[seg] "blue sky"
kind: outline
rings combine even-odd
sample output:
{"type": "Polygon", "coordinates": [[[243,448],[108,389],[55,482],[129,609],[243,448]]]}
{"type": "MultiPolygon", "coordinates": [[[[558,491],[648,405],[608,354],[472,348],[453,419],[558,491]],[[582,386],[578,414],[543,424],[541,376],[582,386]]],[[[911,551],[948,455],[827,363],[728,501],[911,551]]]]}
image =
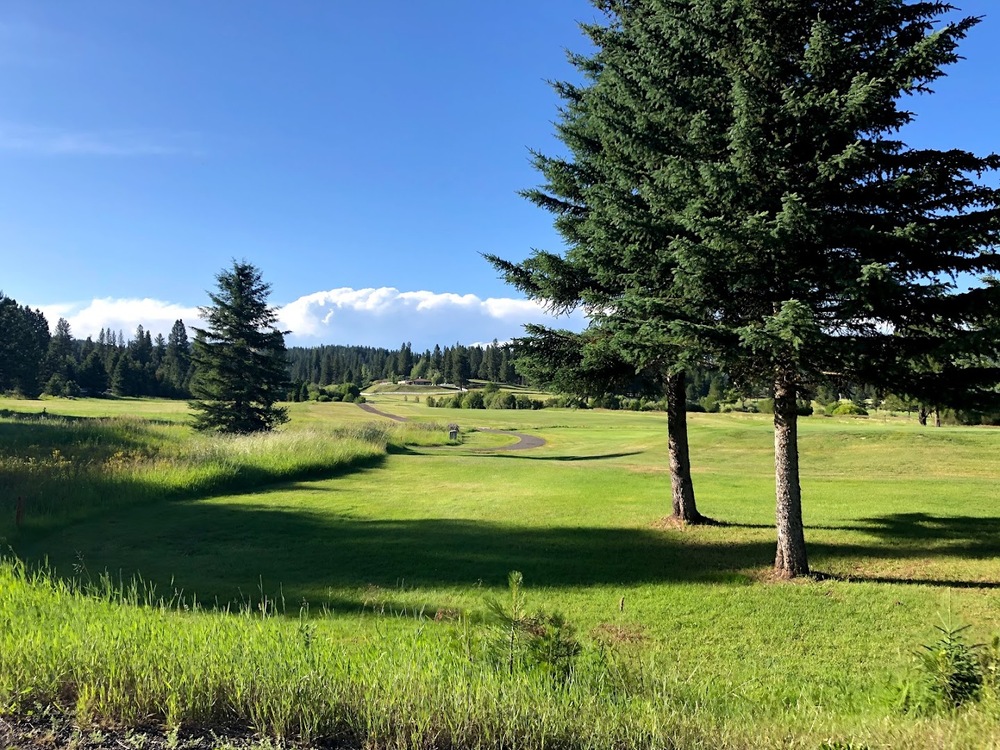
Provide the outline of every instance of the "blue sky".
{"type": "MultiPolygon", "coordinates": [[[[516,195],[539,181],[528,161],[528,148],[557,151],[552,132],[558,102],[544,80],[570,76],[563,50],[585,48],[575,22],[596,18],[587,0],[437,0],[375,3],[194,1],[58,3],[6,0],[0,14],[0,290],[55,317],[65,315],[81,338],[107,325],[130,333],[138,323],[164,333],[177,316],[191,323],[217,273],[235,257],[256,263],[271,284],[292,344],[330,343],[427,346],[510,338],[526,322],[547,320],[543,312],[498,280],[481,251],[519,259],[535,248],[560,249],[550,216],[516,195]]],[[[1000,100],[1000,8],[995,0],[958,0],[965,14],[988,16],[961,49],[967,60],[952,68],[933,96],[912,100],[920,119],[905,135],[912,144],[996,151],[1000,100]]]]}

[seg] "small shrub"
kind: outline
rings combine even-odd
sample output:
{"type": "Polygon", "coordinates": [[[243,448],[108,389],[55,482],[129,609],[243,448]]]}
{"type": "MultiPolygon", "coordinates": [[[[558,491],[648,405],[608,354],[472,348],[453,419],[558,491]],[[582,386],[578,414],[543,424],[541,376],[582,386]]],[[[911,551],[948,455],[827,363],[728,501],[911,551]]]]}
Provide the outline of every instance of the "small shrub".
{"type": "Polygon", "coordinates": [[[330,402],[334,399],[328,394],[324,393],[319,393],[316,399],[317,402],[324,403],[330,402]]]}
{"type": "Polygon", "coordinates": [[[838,403],[830,413],[834,416],[868,416],[868,412],[862,407],[852,402],[847,401],[847,402],[838,403]]]}
{"type": "Polygon", "coordinates": [[[427,406],[432,408],[436,406],[436,401],[433,396],[428,395],[425,401],[427,406]]]}
{"type": "Polygon", "coordinates": [[[492,633],[488,643],[490,655],[497,668],[513,675],[517,669],[540,670],[556,680],[564,683],[571,674],[574,661],[583,649],[575,637],[575,630],[560,613],[546,613],[540,611],[533,615],[528,614],[523,587],[523,575],[518,571],[511,571],[508,576],[509,600],[506,604],[494,599],[488,600],[487,605],[490,615],[492,633]]]}
{"type": "Polygon", "coordinates": [[[951,710],[977,700],[982,692],[984,677],[983,663],[980,659],[981,645],[967,643],[964,634],[969,626],[956,626],[946,623],[940,626],[935,626],[941,635],[935,642],[923,645],[917,653],[920,678],[915,689],[909,689],[903,693],[903,709],[941,707],[951,710]]]}

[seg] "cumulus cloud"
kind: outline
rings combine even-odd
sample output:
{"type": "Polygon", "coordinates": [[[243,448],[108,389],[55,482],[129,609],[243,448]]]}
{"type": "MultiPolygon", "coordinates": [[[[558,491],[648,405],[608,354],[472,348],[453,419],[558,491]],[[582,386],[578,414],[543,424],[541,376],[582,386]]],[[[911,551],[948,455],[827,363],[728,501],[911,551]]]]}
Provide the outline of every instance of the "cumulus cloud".
{"type": "MultiPolygon", "coordinates": [[[[395,347],[408,340],[419,350],[441,344],[506,341],[521,334],[524,323],[539,323],[580,330],[586,323],[581,313],[557,318],[546,312],[540,304],[529,300],[509,298],[481,298],[474,294],[422,291],[403,291],[390,287],[358,289],[343,287],[309,294],[279,307],[279,327],[291,332],[287,338],[289,345],[341,344],[395,347]]],[[[53,328],[59,317],[67,318],[75,338],[96,337],[102,328],[123,332],[129,338],[139,324],[154,335],[167,335],[175,320],[182,319],[189,326],[203,324],[197,307],[147,298],[141,299],[101,298],[82,303],[63,303],[37,306],[43,311],[53,328]]]]}
{"type": "Polygon", "coordinates": [[[53,329],[59,317],[66,318],[75,338],[97,337],[102,328],[124,332],[128,338],[140,324],[154,336],[158,334],[167,335],[176,320],[181,319],[188,325],[201,324],[198,308],[148,298],[130,299],[100,298],[84,303],[67,303],[37,306],[42,310],[53,329]]]}
{"type": "Polygon", "coordinates": [[[510,339],[520,334],[524,323],[540,323],[580,329],[584,322],[582,313],[558,319],[545,311],[539,303],[530,300],[507,298],[481,298],[474,294],[438,293],[424,290],[404,292],[392,287],[357,289],[342,287],[303,296],[283,306],[279,313],[282,325],[304,343],[324,342],[397,346],[404,341],[410,341],[419,348],[440,344],[510,339]]]}

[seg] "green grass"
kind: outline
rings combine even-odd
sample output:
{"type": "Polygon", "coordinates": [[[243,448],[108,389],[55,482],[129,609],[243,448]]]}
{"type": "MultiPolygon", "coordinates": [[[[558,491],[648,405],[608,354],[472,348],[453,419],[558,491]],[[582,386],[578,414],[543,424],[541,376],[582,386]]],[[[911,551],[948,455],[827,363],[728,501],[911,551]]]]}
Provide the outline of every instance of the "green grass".
{"type": "MultiPolygon", "coordinates": [[[[979,428],[919,428],[905,419],[803,419],[800,426],[807,541],[813,567],[830,578],[781,585],[766,578],[774,551],[772,437],[767,416],[691,414],[692,459],[700,509],[730,526],[675,530],[656,525],[670,511],[663,414],[586,411],[451,411],[379,395],[376,407],[410,417],[375,463],[353,464],[330,478],[273,474],[255,491],[231,492],[224,484],[161,503],[156,498],[10,535],[13,548],[32,569],[47,562],[55,570],[42,580],[0,571],[0,679],[0,704],[19,693],[55,701],[69,689],[81,715],[130,721],[145,710],[161,721],[248,723],[266,734],[345,734],[379,747],[447,746],[447,737],[469,746],[577,747],[640,746],[819,746],[825,739],[892,747],[987,746],[998,741],[994,699],[955,715],[907,716],[898,709],[899,683],[910,678],[917,646],[931,639],[938,612],[949,609],[981,639],[1000,628],[1000,520],[997,516],[997,431],[979,428]],[[501,593],[510,569],[523,571],[532,606],[563,613],[576,627],[585,649],[572,687],[555,689],[531,672],[503,678],[485,656],[485,598],[501,593]],[[244,614],[185,613],[182,606],[140,606],[140,600],[77,591],[68,581],[98,581],[103,570],[125,583],[138,574],[162,596],[219,605],[244,614]],[[479,449],[502,443],[505,437],[467,432],[464,445],[447,446],[440,425],[424,430],[419,424],[454,420],[464,428],[500,427],[538,434],[548,442],[532,452],[484,454],[479,449]],[[307,662],[302,633],[311,632],[319,663],[307,662]],[[279,603],[272,617],[251,617],[264,599],[279,603]],[[132,684],[143,684],[141,707],[126,702],[132,684]],[[138,644],[152,637],[161,645],[146,657],[138,644]],[[78,703],[82,684],[103,698],[78,703]],[[310,603],[306,624],[297,617],[302,601],[310,603]]],[[[281,439],[294,455],[321,430],[366,430],[372,416],[349,404],[295,404],[287,433],[249,452],[277,465],[281,439]]],[[[107,420],[107,445],[128,439],[153,455],[194,456],[200,440],[180,425],[107,420]]],[[[46,452],[58,433],[63,454],[76,423],[68,421],[55,432],[16,437],[35,422],[9,418],[3,444],[46,452]]],[[[95,418],[101,403],[78,401],[65,405],[95,418]]],[[[175,405],[148,401],[150,417],[171,413],[175,405]]]]}

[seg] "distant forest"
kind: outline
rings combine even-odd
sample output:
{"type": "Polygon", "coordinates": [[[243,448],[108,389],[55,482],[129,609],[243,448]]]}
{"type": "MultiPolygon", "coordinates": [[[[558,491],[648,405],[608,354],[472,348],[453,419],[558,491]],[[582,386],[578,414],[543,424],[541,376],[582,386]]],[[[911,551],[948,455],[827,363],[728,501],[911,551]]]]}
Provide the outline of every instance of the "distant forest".
{"type": "MultiPolygon", "coordinates": [[[[70,397],[85,395],[146,396],[189,398],[193,370],[190,341],[184,321],[177,320],[166,338],[139,326],[129,339],[123,332],[102,328],[97,338],[74,339],[69,323],[60,317],[52,334],[43,314],[0,294],[0,392],[14,392],[30,397],[45,394],[70,397]]],[[[289,366],[289,400],[298,400],[328,386],[351,384],[362,388],[377,380],[422,379],[434,384],[448,383],[463,386],[475,378],[514,386],[526,383],[515,369],[511,347],[494,342],[484,346],[441,346],[415,353],[407,342],[398,349],[361,346],[326,345],[314,347],[292,347],[287,350],[289,366]]]]}
{"type": "MultiPolygon", "coordinates": [[[[33,397],[43,394],[66,397],[89,396],[149,396],[184,399],[191,397],[190,384],[195,374],[191,357],[191,343],[183,320],[175,321],[168,336],[154,336],[140,324],[129,339],[123,332],[103,328],[96,339],[74,339],[69,323],[60,317],[52,334],[44,315],[0,294],[0,391],[33,397]]],[[[514,348],[495,341],[486,345],[440,345],[417,352],[406,342],[397,349],[362,346],[328,345],[288,348],[289,376],[288,401],[297,401],[344,397],[352,401],[362,389],[376,381],[418,380],[464,387],[474,380],[510,385],[545,386],[531,381],[518,371],[514,348]]],[[[689,411],[755,410],[758,405],[744,398],[769,395],[735,393],[725,372],[689,367],[687,389],[689,411]]],[[[817,388],[816,401],[835,406],[843,398],[861,406],[879,401],[892,410],[919,411],[923,422],[930,407],[891,396],[881,398],[872,388],[847,383],[817,388]]],[[[615,408],[661,408],[657,394],[639,393],[571,394],[580,397],[576,404],[615,408]]],[[[960,421],[997,423],[997,415],[960,415],[960,421]]]]}
{"type": "MultiPolygon", "coordinates": [[[[140,324],[129,339],[123,332],[103,328],[96,339],[74,339],[69,323],[60,317],[52,334],[44,315],[0,294],[0,392],[14,392],[30,398],[43,394],[66,397],[89,396],[153,396],[171,398],[191,398],[190,385],[195,374],[191,356],[191,344],[184,321],[176,320],[168,336],[154,336],[140,324]]],[[[476,380],[508,385],[535,385],[518,372],[512,347],[495,341],[486,345],[437,345],[423,351],[414,351],[408,342],[396,349],[362,346],[327,345],[288,348],[289,376],[288,401],[314,400],[324,395],[353,394],[375,381],[417,380],[463,387],[476,380]]],[[[692,371],[689,380],[689,401],[694,405],[722,400],[727,380],[721,373],[692,371]]],[[[598,397],[597,404],[618,405],[616,401],[598,397]]]]}

